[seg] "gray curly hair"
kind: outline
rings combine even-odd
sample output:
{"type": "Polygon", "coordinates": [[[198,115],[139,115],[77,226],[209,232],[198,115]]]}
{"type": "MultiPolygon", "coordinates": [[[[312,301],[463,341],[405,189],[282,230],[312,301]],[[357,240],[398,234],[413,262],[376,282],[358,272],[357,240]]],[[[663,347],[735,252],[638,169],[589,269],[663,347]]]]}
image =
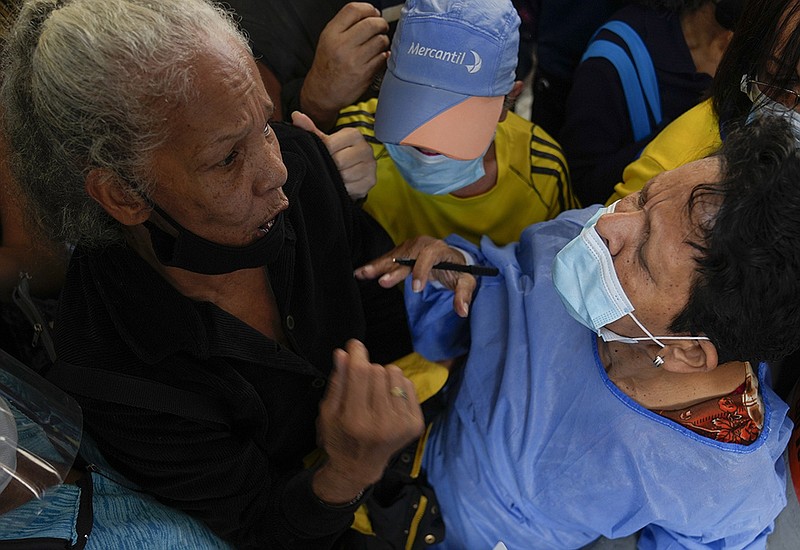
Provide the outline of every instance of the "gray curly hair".
{"type": "Polygon", "coordinates": [[[211,38],[231,37],[250,51],[247,41],[230,13],[209,0],[30,0],[25,3],[7,38],[3,65],[4,79],[0,92],[7,134],[12,146],[12,167],[30,206],[33,220],[50,239],[95,247],[119,241],[122,237],[121,227],[85,191],[85,177],[92,168],[104,168],[142,195],[147,196],[152,178],[149,168],[152,152],[167,140],[169,113],[195,96],[194,60],[211,38]]]}

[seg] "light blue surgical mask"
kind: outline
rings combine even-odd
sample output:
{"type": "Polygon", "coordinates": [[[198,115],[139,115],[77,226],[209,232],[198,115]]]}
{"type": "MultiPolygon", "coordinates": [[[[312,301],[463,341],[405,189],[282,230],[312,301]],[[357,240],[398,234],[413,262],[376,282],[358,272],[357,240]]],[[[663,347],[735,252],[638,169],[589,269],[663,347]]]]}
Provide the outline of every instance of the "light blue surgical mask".
{"type": "Polygon", "coordinates": [[[398,145],[386,143],[386,148],[394,163],[405,180],[411,187],[420,192],[431,195],[444,195],[458,190],[477,181],[485,174],[483,161],[484,155],[472,160],[459,160],[450,158],[444,155],[426,155],[412,146],[398,145]]]}
{"type": "Polygon", "coordinates": [[[573,318],[596,333],[606,342],[617,341],[628,343],[637,343],[641,341],[653,341],[661,347],[665,347],[661,340],[707,340],[707,337],[653,336],[633,314],[634,308],[621,285],[613,264],[613,259],[607,246],[596,230],[596,224],[601,215],[614,212],[618,201],[608,207],[600,208],[586,223],[580,234],[566,245],[555,257],[552,270],[553,283],[565,307],[573,318]],[[627,315],[633,320],[647,336],[643,337],[626,337],[612,331],[605,326],[627,315]]]}
{"type": "Polygon", "coordinates": [[[765,116],[773,116],[784,118],[789,124],[799,147],[800,145],[800,113],[773,99],[761,92],[757,84],[748,80],[745,74],[742,78],[741,89],[746,94],[753,104],[747,118],[747,124],[760,117],[765,116]]]}

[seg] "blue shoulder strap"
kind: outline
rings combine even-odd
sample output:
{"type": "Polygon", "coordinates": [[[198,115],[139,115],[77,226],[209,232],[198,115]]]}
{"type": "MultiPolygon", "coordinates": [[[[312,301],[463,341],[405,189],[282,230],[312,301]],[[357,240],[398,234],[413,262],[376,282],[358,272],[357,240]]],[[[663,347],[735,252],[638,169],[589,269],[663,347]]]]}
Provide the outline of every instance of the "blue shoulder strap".
{"type": "Polygon", "coordinates": [[[662,119],[659,90],[654,67],[647,49],[637,32],[623,21],[610,21],[602,26],[595,34],[601,30],[605,29],[619,36],[629,49],[630,55],[621,47],[610,41],[593,39],[580,61],[593,57],[605,58],[613,64],[620,77],[627,103],[635,141],[643,139],[652,132],[647,108],[648,104],[654,121],[658,125],[662,119]]]}

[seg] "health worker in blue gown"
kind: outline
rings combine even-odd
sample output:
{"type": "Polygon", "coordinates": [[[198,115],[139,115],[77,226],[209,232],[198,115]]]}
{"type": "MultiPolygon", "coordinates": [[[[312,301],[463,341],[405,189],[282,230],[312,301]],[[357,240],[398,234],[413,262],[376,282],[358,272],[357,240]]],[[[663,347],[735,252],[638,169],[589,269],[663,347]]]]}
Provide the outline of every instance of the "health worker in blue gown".
{"type": "Polygon", "coordinates": [[[768,386],[768,364],[798,347],[800,300],[800,157],[786,122],[764,117],[730,135],[719,153],[655,177],[640,191],[608,207],[572,211],[524,230],[519,242],[499,248],[485,237],[479,247],[459,238],[418,238],[357,270],[356,275],[392,286],[407,276],[412,268],[393,264],[392,257],[417,259],[405,286],[416,349],[430,359],[448,363],[465,356],[464,366],[452,370],[446,391],[449,402],[443,414],[434,421],[423,457],[423,468],[438,497],[448,536],[438,548],[491,548],[500,540],[510,549],[577,549],[600,537],[617,538],[640,532],[638,548],[764,548],[776,516],[786,504],[783,453],[791,428],[786,406],[768,386]],[[430,268],[440,261],[496,266],[500,275],[480,277],[430,268]]]}

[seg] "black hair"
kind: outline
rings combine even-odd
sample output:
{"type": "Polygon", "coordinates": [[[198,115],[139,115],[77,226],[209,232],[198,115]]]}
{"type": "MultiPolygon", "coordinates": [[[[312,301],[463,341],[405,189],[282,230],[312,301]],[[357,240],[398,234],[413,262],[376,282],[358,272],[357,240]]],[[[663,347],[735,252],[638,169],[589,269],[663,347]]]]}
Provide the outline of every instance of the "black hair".
{"type": "Polygon", "coordinates": [[[699,224],[699,244],[693,244],[698,251],[698,270],[686,307],[672,322],[670,330],[675,333],[706,334],[715,345],[721,362],[733,360],[768,361],[778,360],[800,347],[800,184],[800,154],[788,123],[783,118],[763,117],[731,132],[717,155],[721,163],[721,181],[699,185],[693,190],[688,206],[691,219],[697,221],[709,212],[708,205],[718,210],[699,224]]]}
{"type": "Polygon", "coordinates": [[[727,131],[727,125],[748,114],[753,103],[740,91],[740,83],[743,75],[757,78],[775,86],[792,89],[797,86],[797,66],[800,59],[800,0],[750,0],[746,4],[731,41],[720,63],[711,88],[714,109],[724,135],[727,131]],[[771,58],[776,53],[780,53],[780,57],[771,58]]]}

